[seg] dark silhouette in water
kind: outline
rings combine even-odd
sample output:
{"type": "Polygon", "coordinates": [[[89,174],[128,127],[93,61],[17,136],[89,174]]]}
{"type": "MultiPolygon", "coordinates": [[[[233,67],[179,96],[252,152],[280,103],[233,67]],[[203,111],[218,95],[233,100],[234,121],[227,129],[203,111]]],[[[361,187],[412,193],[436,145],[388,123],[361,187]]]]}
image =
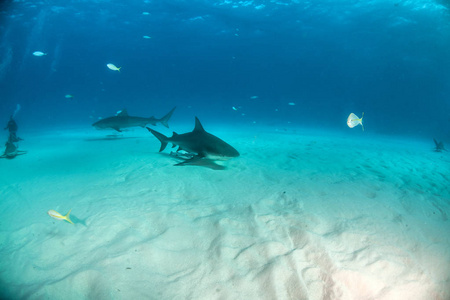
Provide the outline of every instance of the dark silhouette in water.
{"type": "Polygon", "coordinates": [[[5,130],[8,129],[10,133],[14,133],[14,134],[16,133],[18,129],[18,125],[17,124],[13,118],[13,116],[10,116],[10,118],[9,122],[8,122],[6,127],[4,128],[5,130]]]}
{"type": "Polygon", "coordinates": [[[8,141],[5,143],[6,148],[3,155],[0,156],[0,158],[6,158],[10,159],[14,158],[19,155],[26,154],[26,151],[24,151],[18,150],[18,146],[15,143],[8,141]]]}
{"type": "Polygon", "coordinates": [[[447,151],[444,146],[443,142],[439,142],[435,139],[433,137],[434,144],[435,142],[435,147],[434,151],[437,152],[447,151]]]}
{"type": "Polygon", "coordinates": [[[24,139],[21,139],[23,138],[17,137],[16,133],[10,133],[8,140],[8,142],[10,142],[15,143],[20,141],[24,139]]]}
{"type": "Polygon", "coordinates": [[[20,109],[20,105],[17,105],[17,107],[13,115],[11,115],[6,127],[4,129],[8,129],[9,131],[9,136],[7,141],[5,144],[6,147],[4,153],[0,157],[1,158],[6,158],[10,159],[14,158],[19,155],[25,154],[27,152],[25,151],[18,150],[18,146],[17,143],[22,140],[24,140],[17,136],[18,125],[17,124],[14,119],[14,117],[20,109]]]}

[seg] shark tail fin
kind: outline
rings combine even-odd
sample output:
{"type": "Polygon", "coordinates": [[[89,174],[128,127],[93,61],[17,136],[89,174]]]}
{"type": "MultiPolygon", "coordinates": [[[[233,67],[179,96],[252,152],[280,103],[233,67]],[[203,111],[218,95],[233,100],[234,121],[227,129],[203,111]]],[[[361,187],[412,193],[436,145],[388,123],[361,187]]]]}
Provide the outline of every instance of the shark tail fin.
{"type": "Polygon", "coordinates": [[[69,210],[69,211],[64,217],[65,220],[72,224],[74,224],[70,219],[70,214],[72,209],[69,210]]]}
{"type": "Polygon", "coordinates": [[[166,127],[169,128],[168,122],[171,117],[173,113],[176,108],[175,106],[172,110],[159,120],[160,123],[166,127]]]}
{"type": "Polygon", "coordinates": [[[167,140],[168,138],[164,135],[148,127],[146,127],[148,130],[149,131],[161,142],[161,146],[159,152],[163,151],[166,147],[168,143],[167,140]]]}

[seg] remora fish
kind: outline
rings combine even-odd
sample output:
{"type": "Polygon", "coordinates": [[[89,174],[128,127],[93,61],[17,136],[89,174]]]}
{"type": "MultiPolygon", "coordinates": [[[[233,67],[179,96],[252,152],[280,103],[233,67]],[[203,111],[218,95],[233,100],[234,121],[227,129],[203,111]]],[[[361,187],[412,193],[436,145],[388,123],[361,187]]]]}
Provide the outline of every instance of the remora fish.
{"type": "Polygon", "coordinates": [[[91,125],[98,129],[106,129],[110,128],[114,129],[119,132],[122,132],[121,129],[131,127],[138,127],[136,126],[144,127],[148,124],[155,126],[159,123],[163,125],[168,128],[169,127],[168,122],[172,115],[176,107],[174,107],[170,112],[166,114],[163,118],[159,119],[154,118],[153,116],[149,118],[129,116],[126,110],[124,109],[115,116],[105,118],[91,125]]]}
{"type": "Polygon", "coordinates": [[[168,143],[172,143],[174,146],[179,146],[178,151],[183,150],[193,154],[192,158],[187,159],[183,162],[177,164],[175,165],[196,164],[201,159],[205,158],[212,160],[226,160],[240,155],[236,149],[219,138],[205,131],[197,116],[195,119],[195,126],[194,131],[182,134],[178,134],[174,132],[172,137],[167,137],[160,133],[147,127],[148,130],[161,142],[161,146],[159,152],[163,151],[166,147],[168,143]]]}

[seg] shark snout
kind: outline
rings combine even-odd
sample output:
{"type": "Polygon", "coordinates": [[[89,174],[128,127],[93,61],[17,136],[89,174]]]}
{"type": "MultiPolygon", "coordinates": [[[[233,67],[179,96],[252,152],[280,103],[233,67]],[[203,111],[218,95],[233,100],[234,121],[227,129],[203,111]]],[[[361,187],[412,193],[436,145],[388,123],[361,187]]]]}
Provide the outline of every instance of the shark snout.
{"type": "Polygon", "coordinates": [[[233,150],[230,156],[230,158],[236,157],[240,156],[240,154],[237,150],[233,148],[233,150]]]}
{"type": "Polygon", "coordinates": [[[104,129],[108,128],[102,123],[101,119],[100,121],[98,121],[92,124],[92,126],[98,130],[104,129]]]}

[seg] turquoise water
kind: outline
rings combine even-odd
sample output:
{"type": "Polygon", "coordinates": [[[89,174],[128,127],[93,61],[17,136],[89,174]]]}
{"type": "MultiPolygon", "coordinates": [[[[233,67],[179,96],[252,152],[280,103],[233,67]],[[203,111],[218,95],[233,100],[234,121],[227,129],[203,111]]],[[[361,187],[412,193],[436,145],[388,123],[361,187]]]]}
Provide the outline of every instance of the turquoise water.
{"type": "MultiPolygon", "coordinates": [[[[203,166],[174,167],[179,160],[169,155],[170,149],[158,154],[159,142],[141,127],[114,138],[105,137],[104,133],[85,128],[32,134],[22,145],[29,153],[11,160],[1,160],[1,209],[1,286],[3,299],[167,299],[182,298],[205,299],[364,299],[448,299],[449,227],[448,154],[434,152],[427,141],[385,137],[361,137],[356,148],[353,134],[300,128],[288,131],[259,126],[247,131],[225,129],[204,123],[205,128],[238,148],[242,156],[220,163],[226,169],[216,170],[203,166]],[[51,209],[64,215],[70,210],[73,223],[52,219],[46,212],[51,209]]],[[[191,124],[172,124],[181,132],[191,124]]]]}
{"type": "Polygon", "coordinates": [[[11,131],[24,140],[13,141],[17,157],[0,160],[0,228],[1,232],[0,299],[449,299],[450,231],[449,152],[435,152],[433,138],[450,148],[450,51],[449,4],[443,1],[175,1],[49,1],[32,2],[8,0],[0,3],[0,122],[4,127],[13,115],[19,129],[2,131],[0,141],[12,138],[11,131]],[[181,160],[170,154],[174,147],[159,153],[160,142],[143,127],[99,131],[90,125],[127,109],[130,116],[161,118],[175,106],[169,130],[160,124],[151,128],[168,136],[191,132],[197,116],[207,131],[235,147],[241,156],[213,163],[203,158],[193,166],[172,166],[181,160]],[[362,117],[364,125],[349,129],[346,122],[350,112],[362,117]],[[49,209],[70,217],[74,224],[48,216],[49,209]]]}

